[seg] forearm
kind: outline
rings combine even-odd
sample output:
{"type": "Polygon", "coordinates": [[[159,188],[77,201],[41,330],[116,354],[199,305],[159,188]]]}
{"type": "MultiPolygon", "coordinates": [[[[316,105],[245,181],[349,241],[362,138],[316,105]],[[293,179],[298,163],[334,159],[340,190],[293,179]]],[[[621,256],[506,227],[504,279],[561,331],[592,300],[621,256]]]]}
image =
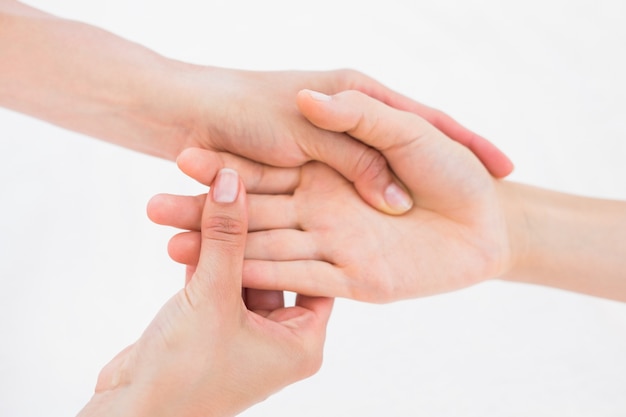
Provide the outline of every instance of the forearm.
{"type": "Polygon", "coordinates": [[[178,106],[176,74],[187,65],[166,59],[147,49],[92,26],[55,17],[14,1],[0,1],[0,105],[47,121],[62,127],[147,153],[171,159],[177,155],[186,136],[184,114],[172,106],[178,106]]]}
{"type": "Polygon", "coordinates": [[[502,277],[509,280],[550,286],[606,298],[626,301],[626,202],[588,198],[565,194],[513,183],[504,183],[508,200],[508,211],[512,220],[511,235],[513,239],[514,257],[513,268],[502,277]]]}

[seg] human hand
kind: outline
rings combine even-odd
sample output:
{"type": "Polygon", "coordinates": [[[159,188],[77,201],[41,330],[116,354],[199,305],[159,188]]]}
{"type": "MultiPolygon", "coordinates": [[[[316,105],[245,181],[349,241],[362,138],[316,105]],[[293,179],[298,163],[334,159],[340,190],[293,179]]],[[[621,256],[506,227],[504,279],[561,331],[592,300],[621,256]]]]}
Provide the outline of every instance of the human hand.
{"type": "Polygon", "coordinates": [[[370,205],[384,212],[395,214],[403,213],[411,206],[412,202],[389,169],[385,159],[373,148],[351,138],[346,134],[319,129],[307,122],[298,111],[294,98],[297,92],[303,88],[312,88],[330,94],[349,89],[359,90],[396,108],[420,115],[450,137],[472,150],[495,177],[504,177],[512,171],[512,165],[508,158],[487,140],[471,132],[443,113],[416,102],[393,91],[363,74],[348,70],[321,72],[255,72],[216,68],[201,67],[186,79],[192,80],[190,86],[179,90],[189,92],[187,97],[183,99],[189,134],[183,147],[198,147],[218,151],[226,151],[266,164],[283,167],[295,167],[312,160],[321,161],[334,168],[355,185],[357,191],[370,205]],[[190,109],[188,103],[193,103],[190,109]]]}
{"type": "MultiPolygon", "coordinates": [[[[236,166],[257,192],[284,195],[251,195],[249,201],[252,217],[244,270],[244,286],[265,289],[286,289],[309,294],[342,296],[366,301],[383,302],[459,289],[498,275],[510,264],[510,245],[505,214],[499,198],[499,185],[467,149],[451,140],[418,116],[393,109],[360,93],[352,91],[315,101],[316,93],[301,92],[298,98],[303,114],[320,128],[346,133],[379,150],[414,197],[416,205],[404,216],[389,216],[371,209],[360,200],[348,182],[331,169],[319,163],[308,164],[298,170],[261,169],[256,165],[230,156],[190,151],[180,155],[179,165],[187,174],[204,183],[212,169],[223,165],[236,166]]],[[[150,202],[148,213],[154,221],[193,231],[175,236],[170,243],[170,255],[179,262],[194,264],[196,260],[198,218],[202,197],[159,196],[150,202]]]]}
{"type": "Polygon", "coordinates": [[[310,160],[319,160],[333,167],[352,182],[363,199],[379,210],[393,214],[404,213],[413,205],[403,186],[397,181],[380,153],[346,135],[321,130],[308,123],[299,113],[293,99],[299,89],[310,88],[329,93],[352,89],[359,90],[396,108],[420,114],[452,138],[470,147],[496,177],[507,176],[512,170],[511,161],[489,142],[464,128],[444,114],[408,99],[356,71],[300,72],[253,72],[194,65],[163,57],[144,47],[92,26],[50,15],[18,2],[0,2],[0,13],[6,22],[5,36],[0,37],[0,81],[0,105],[84,134],[157,156],[173,159],[186,147],[197,147],[220,151],[224,150],[267,164],[284,167],[299,166],[310,160]]]}
{"type": "Polygon", "coordinates": [[[420,117],[396,110],[358,92],[348,91],[331,97],[304,90],[298,94],[298,104],[304,116],[319,128],[345,133],[380,151],[409,190],[417,204],[406,215],[395,218],[361,208],[333,172],[320,166],[313,166],[310,173],[303,169],[299,185],[294,190],[291,202],[266,200],[267,210],[261,209],[259,213],[282,212],[283,224],[268,224],[274,230],[257,233],[247,247],[246,258],[283,262],[248,261],[245,275],[247,284],[256,288],[290,288],[312,294],[331,294],[368,301],[382,302],[443,292],[461,288],[498,275],[510,264],[510,245],[506,220],[498,192],[498,184],[467,149],[452,141],[420,117]]]}
{"type": "Polygon", "coordinates": [[[232,416],[289,384],[314,374],[321,364],[325,330],[332,307],[332,299],[298,296],[295,306],[285,308],[282,293],[245,290],[245,304],[242,298],[242,270],[247,227],[246,192],[234,170],[221,170],[203,205],[200,253],[197,268],[191,268],[187,285],[167,302],[138,341],[124,350],[103,369],[98,379],[95,395],[80,415],[85,416],[110,415],[144,416],[232,416]]]}

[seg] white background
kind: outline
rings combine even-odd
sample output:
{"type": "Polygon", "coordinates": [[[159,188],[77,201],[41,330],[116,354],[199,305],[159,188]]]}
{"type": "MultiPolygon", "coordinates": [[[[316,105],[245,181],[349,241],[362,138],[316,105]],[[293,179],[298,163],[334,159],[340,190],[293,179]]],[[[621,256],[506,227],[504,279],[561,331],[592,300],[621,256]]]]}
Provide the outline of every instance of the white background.
{"type": "MultiPolygon", "coordinates": [[[[256,1],[38,0],[29,3],[59,15],[93,23],[173,58],[196,63],[248,69],[357,69],[418,100],[440,108],[499,145],[518,165],[511,179],[568,192],[608,198],[626,199],[626,60],[626,4],[622,1],[535,0],[522,2],[445,0],[441,1],[256,1]]],[[[173,230],[152,224],[145,216],[145,203],[157,192],[194,193],[203,191],[169,163],[62,130],[14,113],[0,110],[0,417],[74,416],[91,395],[99,369],[122,348],[136,339],[164,301],[182,285],[183,268],[168,259],[165,246],[173,230]]],[[[288,388],[243,414],[247,416],[544,416],[626,416],[626,305],[545,288],[493,281],[451,294],[379,306],[339,300],[330,324],[324,366],[316,376],[288,388]]]]}

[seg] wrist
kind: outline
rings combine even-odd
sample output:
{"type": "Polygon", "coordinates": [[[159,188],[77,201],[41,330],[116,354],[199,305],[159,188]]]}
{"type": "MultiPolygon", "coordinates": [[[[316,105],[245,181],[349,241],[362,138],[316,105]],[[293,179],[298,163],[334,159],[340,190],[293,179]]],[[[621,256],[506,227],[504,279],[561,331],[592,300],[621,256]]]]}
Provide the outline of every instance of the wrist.
{"type": "Polygon", "coordinates": [[[121,102],[112,104],[121,109],[124,124],[129,127],[129,135],[121,145],[144,153],[174,161],[179,153],[188,146],[196,132],[196,110],[198,106],[194,99],[192,77],[198,71],[197,67],[154,54],[143,62],[143,70],[135,71],[129,84],[132,85],[121,102]]]}
{"type": "Polygon", "coordinates": [[[506,252],[508,255],[508,259],[504,260],[498,277],[502,279],[510,279],[517,276],[525,270],[529,268],[533,258],[530,246],[530,238],[529,218],[532,214],[526,203],[525,194],[529,191],[527,186],[520,184],[507,181],[499,181],[497,184],[497,191],[506,224],[508,249],[506,252]]]}
{"type": "Polygon", "coordinates": [[[542,285],[596,296],[624,301],[626,297],[626,282],[623,278],[626,261],[623,250],[626,233],[625,211],[626,203],[615,201],[584,197],[516,184],[508,188],[513,194],[509,201],[509,206],[518,205],[517,209],[510,207],[510,227],[512,231],[512,245],[516,254],[510,267],[501,277],[513,281],[542,285]]]}
{"type": "Polygon", "coordinates": [[[233,150],[232,138],[246,135],[247,126],[241,112],[245,109],[241,104],[250,100],[250,83],[256,84],[257,80],[249,80],[249,72],[185,63],[156,55],[155,61],[150,67],[152,78],[139,86],[140,93],[135,95],[136,101],[125,107],[130,109],[131,119],[142,121],[144,132],[152,141],[151,147],[142,151],[173,160],[187,147],[200,147],[212,150],[233,150]]]}

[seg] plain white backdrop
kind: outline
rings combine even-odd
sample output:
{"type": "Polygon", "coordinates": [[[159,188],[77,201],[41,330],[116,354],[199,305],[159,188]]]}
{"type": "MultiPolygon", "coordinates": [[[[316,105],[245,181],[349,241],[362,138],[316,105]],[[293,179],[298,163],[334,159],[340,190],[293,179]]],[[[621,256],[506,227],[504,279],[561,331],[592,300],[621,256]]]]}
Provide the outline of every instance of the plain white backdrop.
{"type": "MultiPolygon", "coordinates": [[[[314,2],[233,0],[123,1],[35,0],[26,2],[58,15],[92,23],[179,60],[202,64],[259,70],[356,68],[407,95],[441,109],[497,144],[510,155],[518,167],[509,179],[573,193],[617,199],[626,199],[626,59],[626,4],[622,1],[535,0],[522,2],[445,0],[441,1],[388,0],[384,2],[321,0],[314,2]]],[[[178,172],[174,164],[71,133],[21,115],[0,110],[0,417],[74,416],[90,397],[100,368],[139,335],[163,303],[183,284],[183,268],[167,258],[166,243],[174,231],[151,223],[144,214],[147,200],[157,192],[198,193],[205,190],[178,172]]],[[[245,412],[243,416],[347,416],[626,416],[626,305],[551,289],[493,281],[451,294],[378,306],[339,299],[330,324],[323,368],[316,376],[290,387],[245,412]]]]}

